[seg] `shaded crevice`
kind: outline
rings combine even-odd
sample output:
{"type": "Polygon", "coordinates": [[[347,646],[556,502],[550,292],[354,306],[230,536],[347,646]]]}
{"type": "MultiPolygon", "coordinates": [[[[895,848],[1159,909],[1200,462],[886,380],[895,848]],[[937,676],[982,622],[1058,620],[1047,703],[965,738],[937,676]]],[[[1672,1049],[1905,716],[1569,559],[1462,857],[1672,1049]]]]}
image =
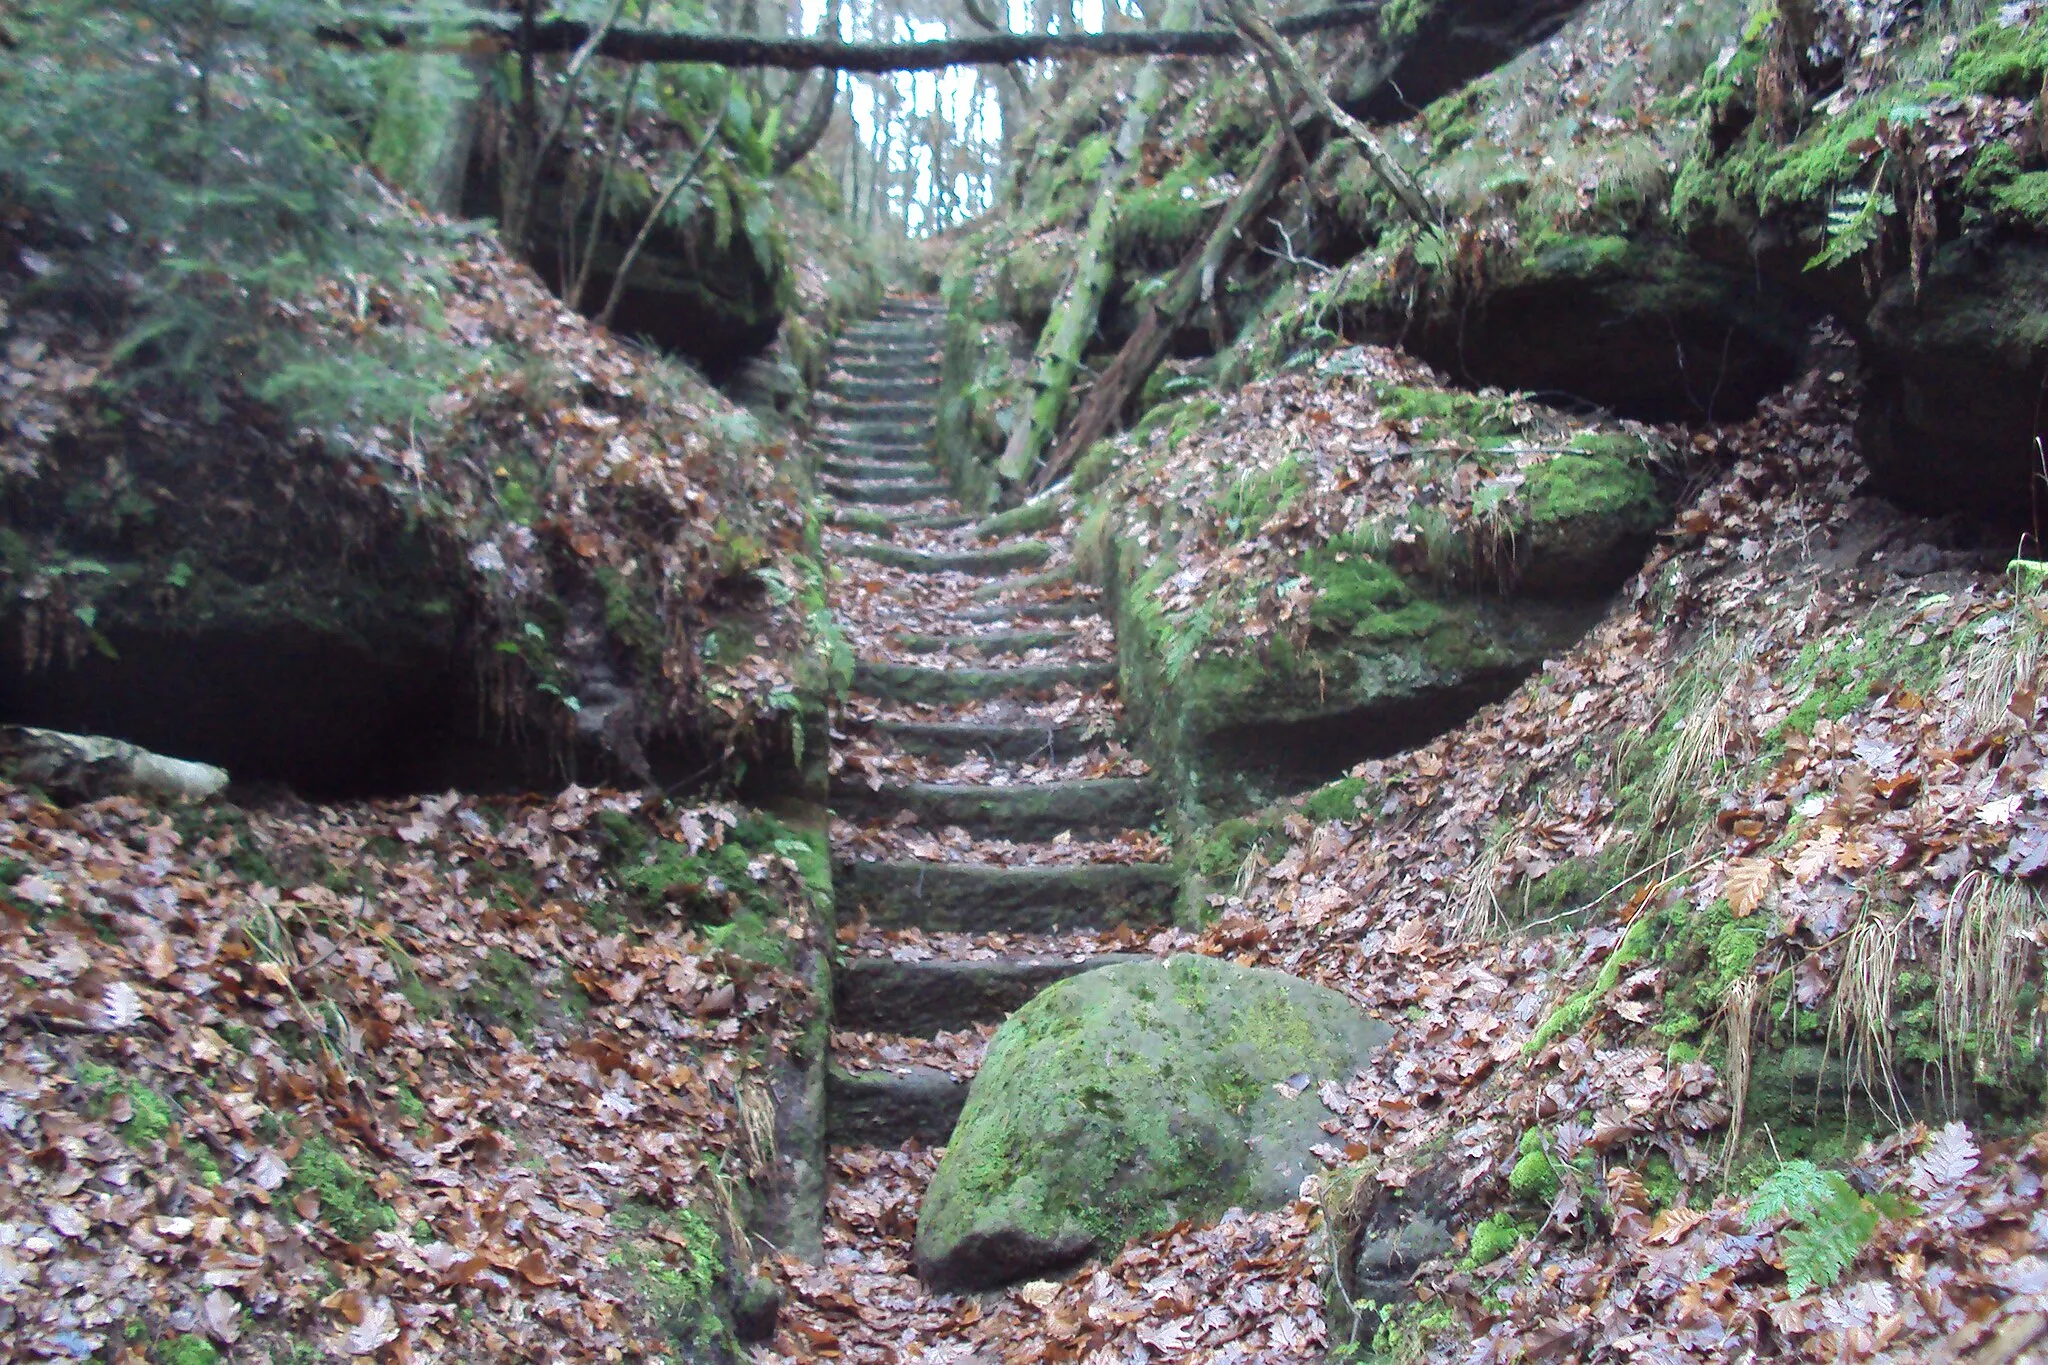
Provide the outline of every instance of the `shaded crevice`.
{"type": "Polygon", "coordinates": [[[1317,717],[1239,724],[1216,730],[1204,739],[1203,765],[1212,772],[1229,774],[1259,804],[1320,786],[1339,777],[1359,762],[1387,757],[1423,746],[1468,721],[1479,709],[1506,699],[1538,665],[1532,664],[1478,675],[1458,685],[1407,699],[1317,717]]]}

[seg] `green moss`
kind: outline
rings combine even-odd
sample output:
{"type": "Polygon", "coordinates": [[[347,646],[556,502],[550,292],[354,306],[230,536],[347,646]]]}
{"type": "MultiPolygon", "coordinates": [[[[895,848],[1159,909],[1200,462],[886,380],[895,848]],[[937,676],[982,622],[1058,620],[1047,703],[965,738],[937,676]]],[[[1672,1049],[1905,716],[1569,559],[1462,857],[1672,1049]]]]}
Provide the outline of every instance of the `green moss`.
{"type": "Polygon", "coordinates": [[[1619,982],[1621,970],[1646,954],[1654,938],[1653,922],[1656,916],[1645,914],[1635,920],[1605,961],[1593,984],[1565,1001],[1538,1028],[1525,1045],[1525,1055],[1533,1055],[1559,1037],[1574,1033],[1586,1023],[1599,1003],[1619,982]]]}
{"type": "Polygon", "coordinates": [[[1380,394],[1383,417],[1415,424],[1420,434],[1432,440],[1495,440],[1516,434],[1520,426],[1511,415],[1512,401],[1506,397],[1477,395],[1455,390],[1392,385],[1380,394]]]}
{"type": "Polygon", "coordinates": [[[613,637],[627,647],[644,666],[658,669],[664,651],[665,635],[651,588],[642,578],[631,578],[608,566],[600,566],[594,571],[604,598],[604,619],[613,637]]]}
{"type": "Polygon", "coordinates": [[[1310,608],[1310,622],[1319,629],[1369,642],[1382,643],[1423,639],[1445,621],[1444,612],[1436,604],[1417,595],[1399,573],[1365,554],[1324,546],[1312,552],[1302,563],[1303,574],[1316,586],[1317,594],[1310,608]]]}
{"type": "Polygon", "coordinates": [[[346,1243],[361,1244],[375,1233],[397,1227],[396,1211],[375,1196],[366,1178],[326,1139],[317,1136],[305,1140],[290,1166],[289,1191],[310,1193],[319,1200],[319,1217],[346,1243]]]}
{"type": "Polygon", "coordinates": [[[1125,195],[1118,211],[1117,230],[1120,247],[1126,251],[1136,249],[1177,251],[1205,231],[1218,194],[1212,183],[1223,167],[1205,155],[1193,155],[1184,160],[1148,187],[1134,184],[1125,195]]]}
{"type": "Polygon", "coordinates": [[[1546,1139],[1540,1131],[1532,1129],[1524,1134],[1520,1144],[1520,1155],[1509,1176],[1509,1188],[1517,1198],[1546,1208],[1554,1201],[1561,1188],[1561,1180],[1548,1152],[1546,1139]]]}
{"type": "Polygon", "coordinates": [[[192,1334],[183,1334],[159,1345],[152,1352],[162,1365],[218,1365],[221,1358],[217,1349],[204,1337],[192,1334]]]}
{"type": "Polygon", "coordinates": [[[2009,214],[2033,224],[2048,225],[2048,171],[2037,171],[2021,174],[1992,191],[1992,198],[1997,207],[2009,214]]]}
{"type": "Polygon", "coordinates": [[[180,1150],[193,1167],[202,1185],[211,1188],[221,1183],[223,1175],[217,1160],[210,1149],[197,1139],[189,1138],[180,1143],[180,1150]]]}
{"type": "Polygon", "coordinates": [[[1280,835],[1280,825],[1277,817],[1269,814],[1261,817],[1237,817],[1221,821],[1200,844],[1195,855],[1195,866],[1200,875],[1212,882],[1223,883],[1235,878],[1248,855],[1280,835]]]}
{"type": "Polygon", "coordinates": [[[1430,1303],[1405,1303],[1380,1310],[1366,1358],[1376,1365],[1411,1365],[1424,1359],[1432,1348],[1459,1332],[1461,1324],[1457,1312],[1442,1298],[1430,1303]]]}
{"type": "Polygon", "coordinates": [[[1532,522],[1557,524],[1592,520],[1628,526],[1653,525],[1663,517],[1653,478],[1638,464],[1606,454],[1566,454],[1553,457],[1529,471],[1523,495],[1532,522]]]}
{"type": "Polygon", "coordinates": [[[614,1211],[613,1223],[627,1233],[658,1231],[659,1236],[631,1236],[612,1254],[611,1263],[626,1270],[651,1319],[688,1359],[730,1358],[738,1352],[720,1289],[728,1277],[722,1241],[708,1221],[690,1207],[665,1212],[631,1200],[614,1211]]]}
{"type": "Polygon", "coordinates": [[[1515,1249],[1530,1235],[1530,1228],[1507,1211],[1496,1211],[1473,1228],[1463,1264],[1466,1269],[1476,1269],[1486,1265],[1515,1249]]]}
{"type": "Polygon", "coordinates": [[[1970,93],[2028,99],[2039,94],[2048,71],[2048,24],[2038,22],[2023,26],[2007,27],[1992,21],[1973,30],[1957,51],[1949,71],[1954,82],[1970,93]]]}
{"type": "Polygon", "coordinates": [[[1371,786],[1363,777],[1345,777],[1329,783],[1313,792],[1303,799],[1301,809],[1304,816],[1318,823],[1333,821],[1355,822],[1359,817],[1358,802],[1371,786]]]}
{"type": "Polygon", "coordinates": [[[740,910],[728,923],[711,927],[706,934],[715,949],[750,962],[777,968],[786,968],[792,963],[792,945],[786,935],[778,931],[760,914],[751,910],[740,910]]]}
{"type": "Polygon", "coordinates": [[[507,1027],[522,1039],[530,1038],[543,1013],[543,998],[533,979],[533,968],[522,958],[501,946],[489,950],[474,982],[460,994],[459,1001],[464,1011],[486,1024],[507,1027]]]}
{"type": "Polygon", "coordinates": [[[76,1064],[73,1074],[76,1083],[91,1093],[92,1112],[105,1114],[116,1094],[126,1096],[132,1116],[117,1126],[123,1140],[138,1150],[146,1150],[168,1135],[175,1120],[175,1111],[166,1099],[138,1078],[125,1078],[119,1069],[86,1058],[76,1064]]]}

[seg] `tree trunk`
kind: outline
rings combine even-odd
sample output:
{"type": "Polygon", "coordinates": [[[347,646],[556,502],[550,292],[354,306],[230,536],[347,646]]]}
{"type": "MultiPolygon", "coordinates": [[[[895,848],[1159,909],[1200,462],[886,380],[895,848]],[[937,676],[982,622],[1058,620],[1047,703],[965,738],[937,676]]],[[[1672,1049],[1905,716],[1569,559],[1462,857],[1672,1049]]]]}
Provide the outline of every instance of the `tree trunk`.
{"type": "MultiPolygon", "coordinates": [[[[1028,476],[1052,440],[1083,351],[1095,331],[1101,307],[1114,273],[1117,206],[1166,90],[1165,63],[1154,60],[1140,72],[1110,156],[1101,171],[1097,195],[1072,276],[1055,307],[1037,346],[1029,401],[1018,414],[998,467],[999,475],[1014,485],[1028,476]]],[[[1162,21],[1166,29],[1182,29],[1195,17],[1195,0],[1173,0],[1162,21]]]]}
{"type": "Polygon", "coordinates": [[[1294,159],[1292,130],[1269,132],[1256,170],[1205,239],[1183,262],[1165,288],[1145,305],[1137,328],[1102,374],[1054,453],[1033,481],[1033,491],[1041,490],[1071,468],[1074,462],[1118,423],[1125,404],[1140,389],[1163,358],[1176,331],[1198,302],[1212,294],[1215,277],[1242,249],[1244,228],[1272,202],[1288,179],[1285,170],[1294,159]]]}

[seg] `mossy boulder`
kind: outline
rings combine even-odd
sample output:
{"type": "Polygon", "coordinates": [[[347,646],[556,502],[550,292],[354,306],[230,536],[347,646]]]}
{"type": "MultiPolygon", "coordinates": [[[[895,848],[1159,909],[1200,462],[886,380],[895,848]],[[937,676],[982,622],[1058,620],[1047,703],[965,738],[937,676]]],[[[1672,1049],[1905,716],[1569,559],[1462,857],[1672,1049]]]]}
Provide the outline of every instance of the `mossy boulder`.
{"type": "Polygon", "coordinates": [[[992,1287],[1057,1268],[1183,1219],[1211,1220],[1232,1207],[1273,1208],[1295,1198],[1304,1177],[1320,1168],[1310,1148],[1325,1140],[1316,1083],[1346,1080],[1391,1032],[1337,993],[1281,973],[1195,956],[1111,966],[1059,983],[1034,998],[997,1032],[922,1207],[916,1245],[918,1273],[936,1290],[992,1287]]]}

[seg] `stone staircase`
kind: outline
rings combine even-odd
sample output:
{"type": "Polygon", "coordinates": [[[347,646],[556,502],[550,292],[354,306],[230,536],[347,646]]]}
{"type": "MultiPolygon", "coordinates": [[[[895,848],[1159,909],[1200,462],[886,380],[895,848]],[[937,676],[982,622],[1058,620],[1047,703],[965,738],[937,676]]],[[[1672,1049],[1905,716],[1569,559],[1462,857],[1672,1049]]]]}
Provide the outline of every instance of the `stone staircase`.
{"type": "Polygon", "coordinates": [[[834,603],[859,655],[852,696],[835,724],[834,863],[842,943],[835,988],[835,1051],[827,1082],[828,1140],[837,1148],[944,1144],[962,1107],[982,1033],[1056,980],[1130,957],[1170,916],[1177,883],[1149,829],[1159,817],[1158,793],[1141,765],[1115,743],[1114,642],[1093,590],[1074,584],[1061,538],[984,538],[954,500],[934,459],[943,317],[936,303],[899,297],[841,338],[814,434],[824,457],[820,481],[833,513],[826,548],[841,568],[834,603]]]}

